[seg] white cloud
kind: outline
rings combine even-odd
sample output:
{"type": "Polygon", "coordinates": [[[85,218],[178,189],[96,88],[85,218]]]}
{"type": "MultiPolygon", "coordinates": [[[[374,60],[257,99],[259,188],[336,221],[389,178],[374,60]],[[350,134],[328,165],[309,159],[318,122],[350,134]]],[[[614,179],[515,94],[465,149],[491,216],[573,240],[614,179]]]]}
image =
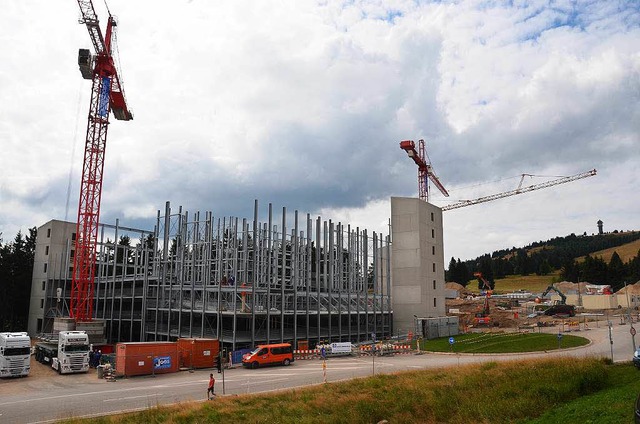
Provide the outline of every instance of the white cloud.
{"type": "MultiPolygon", "coordinates": [[[[135,120],[110,124],[101,217],[109,223],[120,217],[122,225],[153,225],[156,209],[162,209],[167,199],[192,211],[213,209],[214,214],[250,217],[254,198],[306,212],[384,232],[389,215],[388,197],[416,195],[416,169],[398,147],[399,140],[424,138],[435,169],[454,198],[479,196],[513,188],[503,185],[483,186],[484,193],[460,188],[523,173],[567,175],[597,167],[598,177],[545,191],[445,213],[446,254],[464,259],[490,250],[589,229],[598,218],[617,227],[633,228],[638,204],[634,186],[640,164],[640,14],[633,2],[554,2],[499,3],[493,2],[336,1],[286,0],[276,4],[250,1],[109,1],[109,8],[118,18],[118,47],[125,89],[135,120]]],[[[0,232],[10,235],[53,218],[75,217],[90,83],[81,79],[76,64],[76,49],[91,45],[85,28],[76,24],[78,12],[72,3],[8,1],[0,18],[0,187],[0,232]],[[73,172],[70,207],[65,206],[70,165],[73,172]]],[[[97,15],[106,23],[104,4],[96,2],[97,15]]],[[[447,203],[435,194],[436,204],[447,203]]]]}

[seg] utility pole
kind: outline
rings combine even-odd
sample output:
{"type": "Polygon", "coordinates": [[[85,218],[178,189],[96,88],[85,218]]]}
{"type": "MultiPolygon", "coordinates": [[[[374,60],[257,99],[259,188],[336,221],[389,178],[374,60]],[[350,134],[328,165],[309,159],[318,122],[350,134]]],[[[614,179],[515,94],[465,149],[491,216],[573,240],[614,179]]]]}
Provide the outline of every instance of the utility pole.
{"type": "Polygon", "coordinates": [[[635,352],[637,347],[635,340],[635,337],[636,331],[633,325],[631,314],[630,301],[627,285],[625,280],[624,282],[625,292],[627,300],[627,314],[630,325],[630,332],[632,339],[633,348],[633,352],[635,352]]]}

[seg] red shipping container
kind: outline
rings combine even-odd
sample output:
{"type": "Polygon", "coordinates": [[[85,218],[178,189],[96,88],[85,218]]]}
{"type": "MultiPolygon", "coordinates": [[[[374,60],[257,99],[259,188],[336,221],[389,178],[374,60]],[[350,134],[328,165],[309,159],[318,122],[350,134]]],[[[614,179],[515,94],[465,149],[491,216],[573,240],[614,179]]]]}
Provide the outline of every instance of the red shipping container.
{"type": "Polygon", "coordinates": [[[132,342],[130,343],[118,343],[116,346],[116,375],[127,376],[147,375],[177,372],[179,365],[178,351],[176,342],[132,342]]]}
{"type": "Polygon", "coordinates": [[[193,338],[182,338],[177,340],[178,346],[178,350],[180,358],[180,366],[186,368],[211,368],[216,366],[216,362],[219,354],[220,348],[219,340],[215,339],[193,338]]]}

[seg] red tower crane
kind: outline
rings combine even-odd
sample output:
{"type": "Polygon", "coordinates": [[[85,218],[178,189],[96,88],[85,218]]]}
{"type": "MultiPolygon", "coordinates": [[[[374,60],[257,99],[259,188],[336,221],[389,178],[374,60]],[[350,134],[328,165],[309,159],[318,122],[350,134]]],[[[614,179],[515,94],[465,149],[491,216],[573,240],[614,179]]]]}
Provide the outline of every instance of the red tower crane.
{"type": "Polygon", "coordinates": [[[416,151],[414,141],[410,140],[400,141],[400,148],[406,151],[408,155],[418,166],[418,178],[419,198],[425,201],[429,201],[429,194],[428,179],[432,181],[435,186],[439,189],[442,194],[448,197],[449,195],[447,191],[433,171],[428,155],[426,155],[424,139],[420,139],[418,142],[419,146],[419,151],[416,151]]]}
{"type": "Polygon", "coordinates": [[[116,22],[109,12],[105,36],[101,32],[97,15],[91,0],[77,0],[82,15],[78,22],[86,25],[96,54],[92,55],[88,49],[79,49],[78,63],[83,79],[92,79],[92,86],[87,128],[77,222],[70,308],[70,316],[77,321],[91,321],[93,316],[94,283],[96,259],[96,253],[105,151],[110,112],[112,111],[116,119],[128,121],[134,118],[128,108],[119,76],[112,54],[112,47],[116,22]]]}

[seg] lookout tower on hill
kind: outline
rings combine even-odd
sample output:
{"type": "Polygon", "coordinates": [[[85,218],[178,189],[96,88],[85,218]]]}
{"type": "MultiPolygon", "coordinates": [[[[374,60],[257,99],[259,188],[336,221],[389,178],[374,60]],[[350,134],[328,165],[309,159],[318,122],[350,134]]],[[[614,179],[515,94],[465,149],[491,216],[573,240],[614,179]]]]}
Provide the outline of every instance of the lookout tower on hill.
{"type": "Polygon", "coordinates": [[[598,232],[601,236],[603,233],[603,222],[602,220],[598,220],[597,223],[598,228],[598,232]]]}

